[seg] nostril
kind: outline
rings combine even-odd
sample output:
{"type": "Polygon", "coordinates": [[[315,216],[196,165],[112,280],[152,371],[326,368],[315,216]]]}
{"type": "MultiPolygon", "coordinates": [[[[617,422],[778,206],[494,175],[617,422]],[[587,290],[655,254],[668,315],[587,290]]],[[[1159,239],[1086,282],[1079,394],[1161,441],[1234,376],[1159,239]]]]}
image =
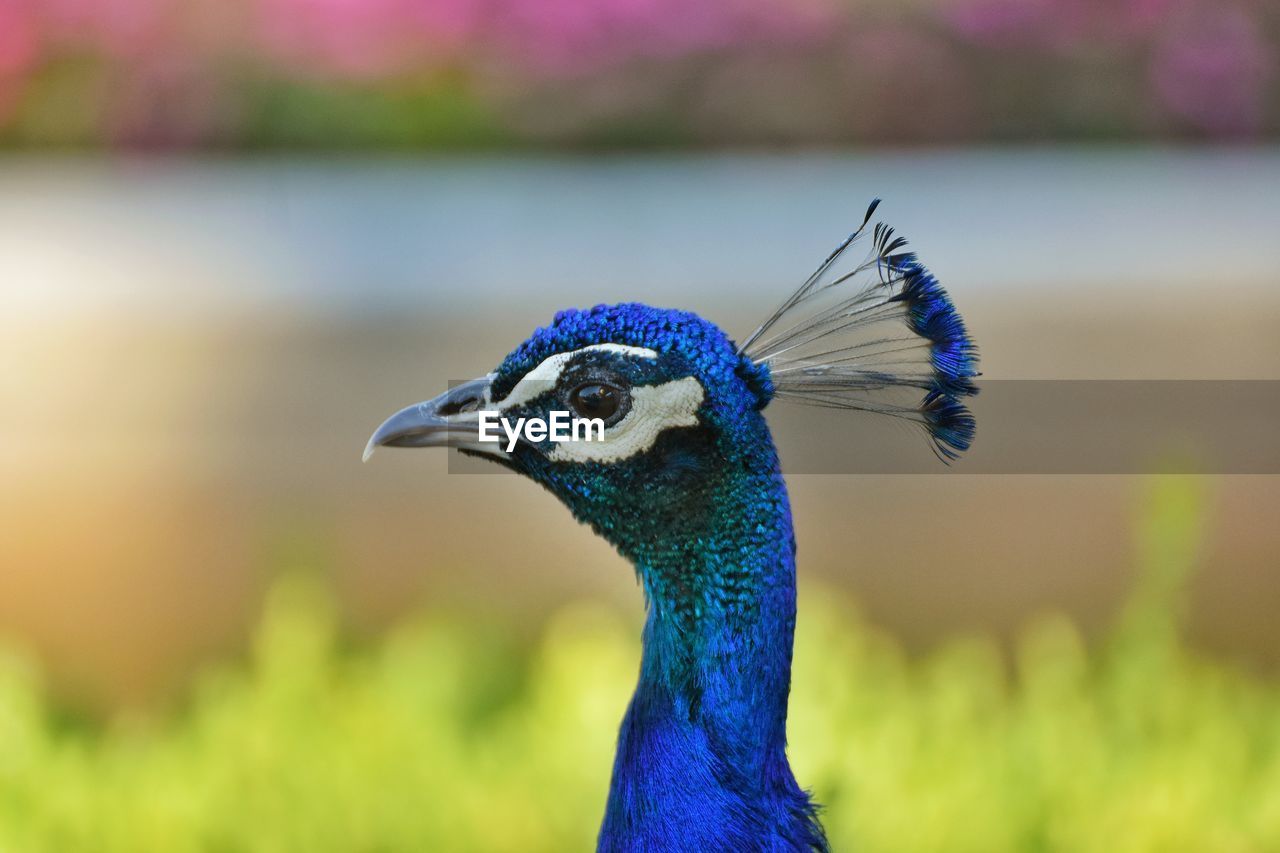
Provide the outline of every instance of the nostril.
{"type": "Polygon", "coordinates": [[[479,409],[482,401],[480,396],[475,394],[465,394],[446,400],[437,411],[440,416],[447,416],[465,413],[473,412],[479,409]]]}

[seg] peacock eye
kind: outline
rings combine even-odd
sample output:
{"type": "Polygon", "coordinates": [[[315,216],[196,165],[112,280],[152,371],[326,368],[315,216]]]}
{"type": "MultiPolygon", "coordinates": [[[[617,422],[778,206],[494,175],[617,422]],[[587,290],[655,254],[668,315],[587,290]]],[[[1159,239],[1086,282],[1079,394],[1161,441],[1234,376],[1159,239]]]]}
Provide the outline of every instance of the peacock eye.
{"type": "Polygon", "coordinates": [[[589,382],[575,388],[569,395],[569,402],[575,413],[580,417],[609,421],[621,408],[623,401],[623,391],[610,385],[596,382],[589,382]]]}

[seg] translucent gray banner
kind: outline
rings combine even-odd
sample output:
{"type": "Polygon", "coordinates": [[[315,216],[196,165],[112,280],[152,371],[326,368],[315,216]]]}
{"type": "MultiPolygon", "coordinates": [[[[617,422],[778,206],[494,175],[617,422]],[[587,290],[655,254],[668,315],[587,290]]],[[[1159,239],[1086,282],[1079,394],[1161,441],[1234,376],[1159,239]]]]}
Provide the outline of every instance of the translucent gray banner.
{"type": "MultiPolygon", "coordinates": [[[[935,456],[922,428],[884,416],[775,402],[765,410],[787,474],[1280,474],[1280,380],[985,380],[980,383],[980,395],[968,401],[978,423],[974,446],[958,460],[946,465],[935,456]]],[[[451,454],[450,473],[497,473],[504,469],[486,461],[451,454]]]]}

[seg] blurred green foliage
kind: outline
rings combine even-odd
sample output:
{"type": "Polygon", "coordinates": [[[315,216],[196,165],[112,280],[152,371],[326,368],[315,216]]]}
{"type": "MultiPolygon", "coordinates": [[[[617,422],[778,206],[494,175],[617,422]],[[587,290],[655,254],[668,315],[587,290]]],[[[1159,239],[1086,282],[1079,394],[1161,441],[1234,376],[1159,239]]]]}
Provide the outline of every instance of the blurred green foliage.
{"type": "MultiPolygon", "coordinates": [[[[276,586],[249,665],[208,674],[181,712],[151,720],[119,720],[103,728],[61,725],[42,699],[35,672],[10,657],[0,667],[0,851],[386,851],[409,850],[561,851],[591,848],[603,807],[615,733],[637,669],[638,642],[607,608],[587,603],[559,612],[530,652],[497,629],[451,616],[427,616],[401,627],[371,650],[341,648],[333,606],[317,584],[294,577],[276,586]]],[[[1136,537],[1140,571],[1132,599],[1111,636],[1091,649],[1064,617],[1046,617],[1023,632],[1010,662],[988,637],[958,641],[922,659],[909,659],[892,640],[858,620],[847,602],[813,588],[802,598],[790,726],[792,763],[826,806],[825,821],[836,849],[915,850],[1247,851],[1280,849],[1280,688],[1270,681],[1197,657],[1177,640],[1179,601],[1200,550],[1203,498],[1193,480],[1168,478],[1152,489],[1136,537]]]]}

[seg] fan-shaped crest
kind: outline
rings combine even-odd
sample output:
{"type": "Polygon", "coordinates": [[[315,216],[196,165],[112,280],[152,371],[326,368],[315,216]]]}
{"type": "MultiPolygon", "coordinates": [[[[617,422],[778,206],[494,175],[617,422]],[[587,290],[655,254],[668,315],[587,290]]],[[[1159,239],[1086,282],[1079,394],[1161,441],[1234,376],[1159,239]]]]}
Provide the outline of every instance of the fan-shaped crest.
{"type": "Polygon", "coordinates": [[[872,412],[916,422],[926,429],[940,458],[952,460],[971,445],[975,427],[974,417],[960,400],[976,393],[977,352],[949,296],[889,225],[879,222],[868,228],[880,200],[872,201],[861,226],[841,243],[816,270],[739,348],[740,355],[768,368],[776,397],[807,404],[872,412]]]}

